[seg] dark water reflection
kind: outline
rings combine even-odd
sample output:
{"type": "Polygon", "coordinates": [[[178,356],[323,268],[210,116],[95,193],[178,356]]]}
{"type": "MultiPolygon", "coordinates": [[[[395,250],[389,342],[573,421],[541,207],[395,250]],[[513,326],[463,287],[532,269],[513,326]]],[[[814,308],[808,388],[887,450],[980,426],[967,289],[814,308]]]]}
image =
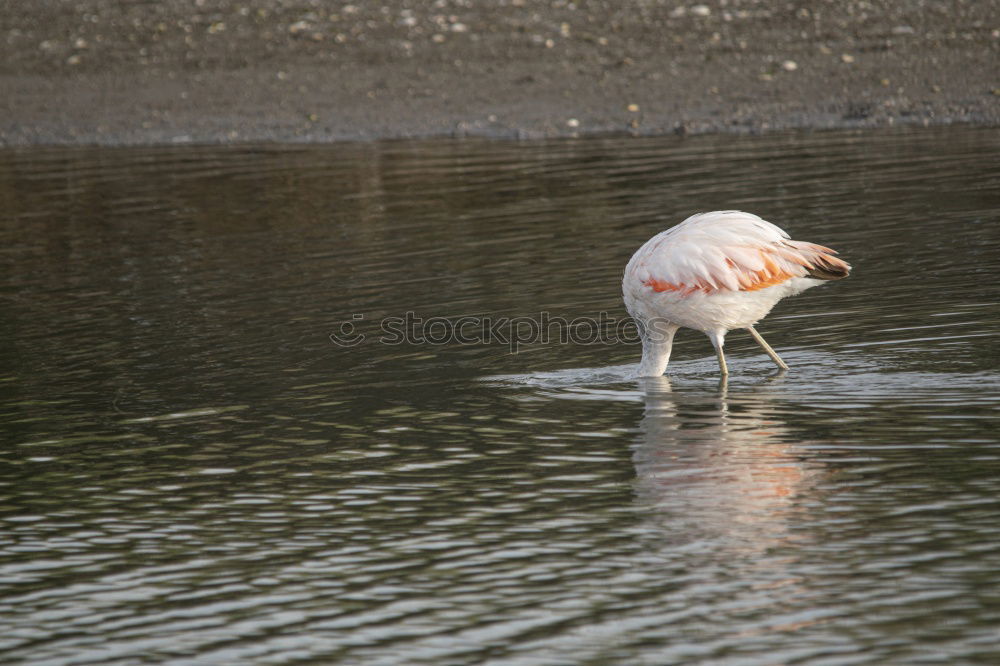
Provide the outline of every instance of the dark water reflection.
{"type": "Polygon", "coordinates": [[[0,661],[7,663],[511,663],[997,663],[1000,616],[1000,376],[997,350],[1000,253],[1000,135],[990,130],[953,129],[901,134],[837,134],[530,143],[432,142],[303,148],[8,151],[0,154],[0,661]],[[749,340],[730,335],[731,381],[719,387],[711,347],[701,334],[680,334],[668,379],[637,382],[626,377],[639,352],[633,344],[527,345],[514,356],[502,344],[380,345],[379,319],[388,316],[533,315],[622,317],[618,280],[627,257],[646,237],[692,212],[725,206],[753,210],[805,238],[837,246],[855,267],[855,277],[782,304],[760,327],[793,369],[780,377],[749,340]],[[354,348],[337,347],[328,338],[347,320],[368,338],[354,348]]]}

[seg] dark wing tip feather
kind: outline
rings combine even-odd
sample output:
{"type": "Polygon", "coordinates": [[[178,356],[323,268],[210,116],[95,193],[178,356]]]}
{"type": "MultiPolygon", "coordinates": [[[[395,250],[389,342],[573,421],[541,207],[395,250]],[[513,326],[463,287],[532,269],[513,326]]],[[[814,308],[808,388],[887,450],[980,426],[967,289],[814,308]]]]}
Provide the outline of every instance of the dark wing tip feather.
{"type": "Polygon", "coordinates": [[[850,266],[845,262],[835,257],[828,255],[820,255],[815,261],[815,267],[807,269],[808,277],[824,280],[838,280],[847,277],[850,273],[850,266]]]}

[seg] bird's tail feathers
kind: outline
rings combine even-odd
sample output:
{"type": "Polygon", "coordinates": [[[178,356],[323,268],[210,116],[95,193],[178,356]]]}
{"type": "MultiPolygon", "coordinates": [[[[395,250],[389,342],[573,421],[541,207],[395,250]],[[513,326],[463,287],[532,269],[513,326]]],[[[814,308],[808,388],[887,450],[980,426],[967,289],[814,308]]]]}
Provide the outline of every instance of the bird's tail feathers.
{"type": "Polygon", "coordinates": [[[807,258],[811,266],[806,267],[808,277],[823,280],[837,280],[845,278],[850,274],[851,266],[846,262],[836,257],[836,251],[821,245],[799,241],[791,241],[807,258]]]}

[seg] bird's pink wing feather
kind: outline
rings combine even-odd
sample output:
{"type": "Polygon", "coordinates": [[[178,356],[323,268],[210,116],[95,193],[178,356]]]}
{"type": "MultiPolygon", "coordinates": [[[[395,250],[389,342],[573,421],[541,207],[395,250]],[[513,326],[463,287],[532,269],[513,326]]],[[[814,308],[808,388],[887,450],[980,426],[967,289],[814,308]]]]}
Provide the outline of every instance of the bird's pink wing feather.
{"type": "Polygon", "coordinates": [[[656,292],[676,292],[683,297],[697,293],[710,294],[725,291],[753,291],[776,285],[795,277],[804,277],[815,271],[838,272],[850,269],[847,264],[834,256],[835,252],[828,248],[810,243],[789,240],[787,235],[777,227],[753,215],[734,211],[723,211],[695,216],[650,240],[637,254],[638,263],[632,268],[641,282],[656,292]]]}

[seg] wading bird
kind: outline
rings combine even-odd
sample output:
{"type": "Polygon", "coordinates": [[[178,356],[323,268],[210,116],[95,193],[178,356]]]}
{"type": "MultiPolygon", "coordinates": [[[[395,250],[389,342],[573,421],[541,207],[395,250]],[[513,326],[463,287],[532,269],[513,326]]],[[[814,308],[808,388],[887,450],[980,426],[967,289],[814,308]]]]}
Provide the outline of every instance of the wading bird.
{"type": "Polygon", "coordinates": [[[627,310],[637,323],[643,346],[639,376],[658,376],[663,374],[669,361],[674,335],[681,326],[706,333],[715,348],[722,376],[729,375],[723,350],[725,334],[732,329],[745,328],[782,371],[789,368],[753,327],[780,300],[826,281],[844,278],[849,274],[850,265],[835,256],[836,251],[812,243],[792,240],[783,230],[753,214],[737,211],[716,211],[693,215],[677,225],[652,237],[633,255],[626,268],[623,279],[623,295],[627,310]]]}

